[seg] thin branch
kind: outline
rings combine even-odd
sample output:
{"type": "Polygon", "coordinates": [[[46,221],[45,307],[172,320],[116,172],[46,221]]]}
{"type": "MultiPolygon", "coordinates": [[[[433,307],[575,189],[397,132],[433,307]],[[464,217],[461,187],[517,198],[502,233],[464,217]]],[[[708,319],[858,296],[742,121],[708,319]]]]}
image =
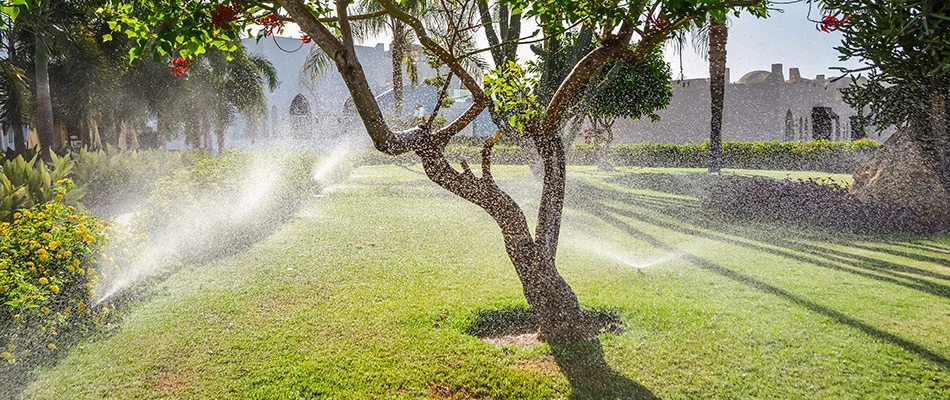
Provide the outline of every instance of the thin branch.
{"type": "Polygon", "coordinates": [[[433,122],[439,112],[442,105],[442,101],[443,97],[448,89],[452,78],[452,72],[450,71],[447,75],[444,83],[441,89],[438,94],[437,99],[436,105],[434,107],[432,112],[427,120],[424,125],[427,127],[431,128],[433,122]]]}
{"type": "MultiPolygon", "coordinates": [[[[384,10],[380,10],[375,12],[363,14],[359,14],[346,17],[351,21],[365,20],[377,18],[385,15],[388,13],[384,10]]],[[[325,18],[318,18],[317,21],[324,23],[337,23],[337,17],[327,17],[325,18]]]]}
{"type": "Polygon", "coordinates": [[[485,139],[481,153],[482,161],[482,180],[493,181],[490,169],[491,169],[491,152],[494,145],[499,141],[503,134],[503,129],[498,129],[495,134],[490,136],[485,139]]]}

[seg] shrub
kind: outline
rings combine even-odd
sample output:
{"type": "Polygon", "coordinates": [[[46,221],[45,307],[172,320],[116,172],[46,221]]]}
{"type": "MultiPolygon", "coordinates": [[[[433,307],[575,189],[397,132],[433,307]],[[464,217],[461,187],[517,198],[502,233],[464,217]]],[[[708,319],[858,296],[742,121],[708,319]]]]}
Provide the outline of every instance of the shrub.
{"type": "Polygon", "coordinates": [[[834,228],[855,231],[889,231],[926,232],[942,229],[931,222],[920,219],[910,210],[900,206],[859,198],[848,193],[847,188],[834,183],[815,180],[779,180],[757,177],[753,178],[733,176],[724,179],[712,187],[702,199],[703,207],[728,218],[768,222],[777,222],[834,228]]]}
{"type": "Polygon", "coordinates": [[[84,188],[83,205],[101,216],[115,215],[125,211],[122,207],[129,207],[144,201],[154,188],[158,180],[171,175],[176,171],[185,167],[186,160],[194,159],[195,155],[161,150],[157,151],[136,151],[120,152],[109,146],[106,150],[91,151],[83,149],[71,155],[75,163],[71,176],[76,183],[84,188]]]}
{"type": "MultiPolygon", "coordinates": [[[[53,350],[67,331],[84,328],[103,319],[113,307],[106,303],[94,306],[94,288],[100,279],[104,268],[100,263],[110,257],[104,253],[110,227],[99,222],[92,216],[55,199],[14,213],[10,222],[0,222],[0,309],[2,356],[10,361],[24,358],[39,350],[53,350]]],[[[57,189],[58,196],[66,193],[67,185],[57,189]]]]}
{"type": "Polygon", "coordinates": [[[22,208],[27,208],[56,199],[72,203],[82,196],[82,190],[75,189],[68,191],[63,190],[66,178],[74,164],[68,156],[60,158],[55,154],[51,154],[53,163],[51,168],[34,156],[28,162],[20,156],[0,164],[0,209],[0,221],[10,221],[14,213],[22,208]]]}
{"type": "Polygon", "coordinates": [[[232,151],[215,157],[199,158],[194,164],[158,181],[135,222],[134,231],[149,235],[163,243],[169,243],[173,250],[165,262],[203,262],[231,253],[264,237],[278,227],[280,222],[290,218],[306,200],[319,193],[320,185],[313,177],[317,155],[310,153],[251,153],[232,151]]]}

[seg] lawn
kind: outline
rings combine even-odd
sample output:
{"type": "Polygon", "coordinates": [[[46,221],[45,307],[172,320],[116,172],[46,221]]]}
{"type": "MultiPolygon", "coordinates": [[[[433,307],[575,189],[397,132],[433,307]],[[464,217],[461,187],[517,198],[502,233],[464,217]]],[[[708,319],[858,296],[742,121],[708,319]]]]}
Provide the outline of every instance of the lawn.
{"type": "MultiPolygon", "coordinates": [[[[586,167],[571,168],[558,266],[586,307],[612,310],[620,316],[626,329],[583,344],[523,347],[493,345],[465,333],[480,312],[525,307],[520,285],[507,258],[497,225],[482,211],[429,183],[418,166],[363,166],[271,236],[242,252],[205,265],[185,267],[129,306],[107,332],[74,345],[55,364],[39,369],[22,396],[40,399],[85,398],[289,399],[306,398],[685,398],[874,398],[933,399],[950,397],[950,237],[880,236],[718,220],[700,209],[697,198],[714,179],[693,170],[623,168],[609,173],[586,167]]],[[[526,168],[498,166],[493,170],[503,186],[533,214],[538,188],[526,168]]],[[[797,172],[791,178],[830,176],[797,172]]],[[[835,174],[829,178],[846,183],[850,177],[835,174]]],[[[764,173],[785,178],[786,172],[764,173]]]]}

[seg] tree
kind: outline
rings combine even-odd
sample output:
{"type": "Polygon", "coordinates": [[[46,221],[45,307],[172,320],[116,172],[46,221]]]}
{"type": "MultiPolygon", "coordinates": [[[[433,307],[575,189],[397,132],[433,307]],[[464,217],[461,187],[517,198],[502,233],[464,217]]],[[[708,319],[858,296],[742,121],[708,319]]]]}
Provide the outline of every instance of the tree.
{"type": "Polygon", "coordinates": [[[664,61],[660,52],[656,52],[647,59],[638,63],[617,62],[613,65],[604,66],[588,85],[603,85],[589,102],[585,114],[594,128],[603,130],[605,137],[600,153],[599,165],[605,169],[610,169],[606,155],[609,145],[613,139],[612,127],[616,118],[639,119],[647,115],[653,122],[660,118],[655,112],[667,105],[672,97],[671,73],[668,64],[664,61]]]}
{"type": "Polygon", "coordinates": [[[950,90],[950,3],[945,1],[925,0],[894,2],[880,1],[826,0],[821,3],[826,14],[819,22],[818,29],[825,31],[839,30],[844,36],[841,47],[837,47],[842,60],[855,59],[866,63],[864,68],[840,68],[843,72],[853,74],[870,70],[868,85],[854,85],[845,94],[846,100],[862,111],[867,106],[871,112],[867,117],[880,129],[894,125],[911,136],[931,161],[950,205],[950,129],[948,125],[948,94],[950,90]]]}
{"type": "MultiPolygon", "coordinates": [[[[638,63],[648,59],[670,35],[694,20],[706,21],[712,12],[720,20],[732,8],[748,8],[760,15],[765,15],[759,1],[728,1],[678,0],[632,3],[623,1],[577,2],[516,0],[505,3],[538,19],[549,38],[562,34],[565,26],[580,24],[599,35],[599,45],[583,57],[559,84],[547,101],[530,105],[539,98],[522,84],[531,79],[504,79],[508,72],[490,79],[492,88],[489,93],[463,65],[463,59],[471,53],[445,37],[433,36],[419,20],[389,0],[378,0],[383,10],[412,29],[423,47],[440,59],[473,95],[473,104],[454,121],[439,130],[425,124],[398,132],[388,126],[363,73],[363,68],[356,56],[351,18],[346,0],[334,3],[281,0],[277,4],[265,2],[246,4],[246,11],[258,18],[285,10],[287,14],[279,17],[293,20],[331,57],[349,90],[357,110],[376,149],[389,155],[413,151],[420,157],[427,176],[438,185],[480,207],[497,222],[505,242],[507,253],[521,281],[526,299],[538,317],[541,339],[551,342],[571,341],[590,335],[576,295],[557,270],[555,262],[565,190],[566,167],[564,145],[559,135],[576,95],[603,66],[619,61],[638,63]],[[527,105],[513,124],[534,143],[543,161],[544,176],[536,230],[532,235],[523,210],[495,181],[491,172],[490,154],[497,135],[485,140],[479,176],[463,161],[460,171],[448,163],[444,150],[449,140],[493,102],[489,96],[504,102],[527,105]],[[662,15],[662,23],[650,22],[662,15]]],[[[134,12],[117,11],[125,26],[147,42],[161,39],[159,32],[172,39],[182,35],[182,46],[191,54],[199,53],[219,35],[223,36],[254,21],[233,21],[225,28],[190,19],[199,9],[182,10],[194,3],[144,1],[140,4],[149,8],[145,18],[133,20],[134,12]]],[[[475,15],[467,1],[442,1],[441,18],[454,30],[480,26],[469,19],[475,15]]],[[[458,30],[449,36],[465,40],[458,30]]]]}
{"type": "Polygon", "coordinates": [[[723,166],[722,143],[722,119],[724,103],[724,98],[726,63],[726,45],[728,37],[728,29],[724,21],[718,21],[714,18],[709,20],[707,32],[708,38],[708,54],[710,77],[710,104],[711,108],[710,157],[708,169],[709,173],[718,173],[723,166]]]}

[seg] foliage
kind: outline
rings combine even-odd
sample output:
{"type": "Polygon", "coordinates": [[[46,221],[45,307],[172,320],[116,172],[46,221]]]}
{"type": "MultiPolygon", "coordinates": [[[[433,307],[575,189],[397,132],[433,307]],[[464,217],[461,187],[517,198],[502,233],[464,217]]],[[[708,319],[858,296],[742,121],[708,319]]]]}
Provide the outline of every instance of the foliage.
{"type": "MultiPolygon", "coordinates": [[[[110,264],[105,247],[112,229],[88,214],[66,205],[58,198],[45,203],[38,204],[15,213],[10,222],[0,222],[0,328],[0,341],[5,359],[11,362],[28,356],[30,352],[46,348],[53,350],[65,331],[86,326],[90,323],[100,322],[115,307],[107,303],[95,304],[93,289],[104,274],[114,273],[116,267],[110,264]]],[[[59,198],[65,196],[69,184],[55,189],[59,198]]]]}
{"type": "Polygon", "coordinates": [[[174,254],[175,261],[188,262],[204,262],[260,240],[293,215],[305,201],[318,193],[323,183],[311,180],[318,157],[315,153],[293,152],[269,152],[253,154],[239,151],[229,151],[217,156],[195,152],[193,162],[156,182],[134,223],[133,230],[151,237],[170,238],[182,236],[189,238],[174,254]],[[194,224],[198,219],[204,224],[194,224]]]}
{"type": "Polygon", "coordinates": [[[69,156],[59,157],[55,154],[51,154],[53,167],[49,167],[35,156],[27,162],[21,155],[12,160],[6,160],[0,163],[0,221],[9,221],[14,212],[22,208],[27,208],[54,200],[62,200],[68,203],[74,202],[82,196],[82,190],[72,190],[68,192],[61,190],[72,184],[67,177],[74,165],[69,156]]]}
{"type": "Polygon", "coordinates": [[[533,92],[539,82],[537,76],[531,73],[528,69],[514,61],[510,61],[506,64],[497,67],[486,75],[483,82],[486,95],[493,100],[495,112],[504,115],[509,115],[507,123],[523,133],[528,124],[535,123],[542,113],[542,104],[538,101],[537,94],[533,92]]]}
{"type": "Polygon", "coordinates": [[[833,28],[845,35],[841,46],[837,47],[842,60],[855,59],[868,64],[867,68],[856,69],[838,68],[846,73],[857,73],[871,68],[868,85],[857,84],[845,91],[845,100],[855,108],[870,108],[869,121],[879,129],[914,121],[926,121],[933,116],[930,111],[930,90],[933,85],[943,86],[943,91],[950,91],[947,83],[950,78],[950,3],[924,0],[893,2],[883,1],[823,0],[822,7],[835,22],[833,28]]]}
{"type": "Polygon", "coordinates": [[[863,199],[850,194],[847,187],[836,183],[810,179],[796,181],[741,177],[736,176],[727,179],[715,185],[703,198],[703,206],[726,217],[736,219],[799,224],[851,231],[885,231],[932,232],[949,228],[943,224],[921,219],[910,210],[895,204],[884,203],[873,199],[863,199]]]}
{"type": "Polygon", "coordinates": [[[102,216],[116,214],[125,207],[133,206],[143,201],[153,190],[157,181],[184,167],[189,158],[196,157],[188,152],[152,151],[133,151],[121,152],[110,146],[103,150],[92,151],[84,148],[71,155],[74,165],[71,177],[84,191],[82,205],[102,216]]]}
{"type": "Polygon", "coordinates": [[[619,62],[603,67],[596,77],[589,84],[595,85],[604,84],[605,88],[598,90],[591,102],[588,113],[591,117],[602,120],[610,120],[617,118],[639,119],[645,115],[654,121],[660,120],[655,111],[666,107],[672,97],[673,91],[669,66],[662,57],[662,53],[659,49],[643,61],[635,63],[619,62]]]}

